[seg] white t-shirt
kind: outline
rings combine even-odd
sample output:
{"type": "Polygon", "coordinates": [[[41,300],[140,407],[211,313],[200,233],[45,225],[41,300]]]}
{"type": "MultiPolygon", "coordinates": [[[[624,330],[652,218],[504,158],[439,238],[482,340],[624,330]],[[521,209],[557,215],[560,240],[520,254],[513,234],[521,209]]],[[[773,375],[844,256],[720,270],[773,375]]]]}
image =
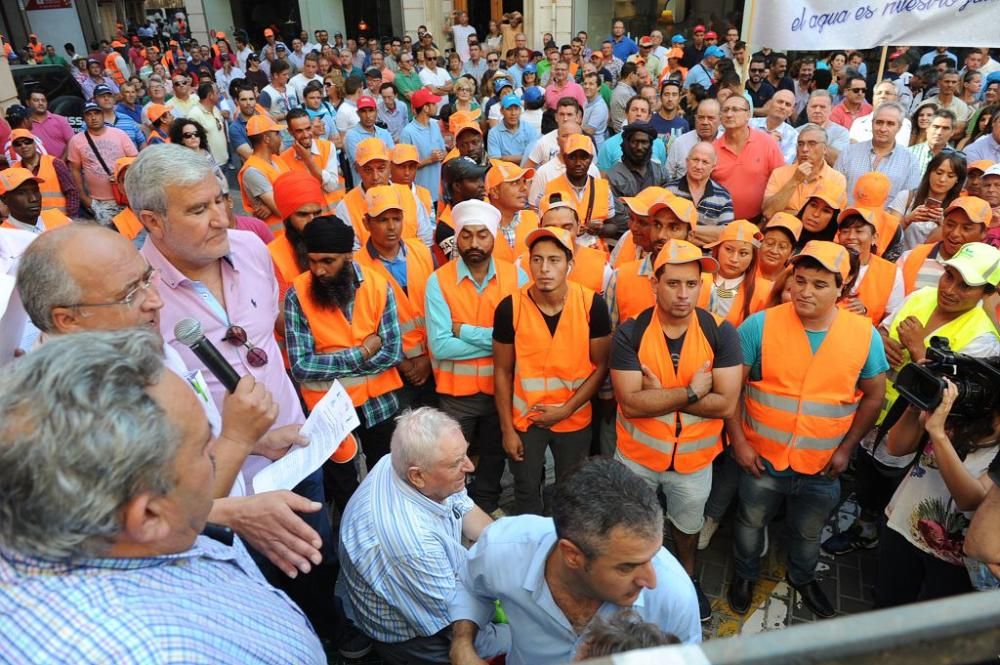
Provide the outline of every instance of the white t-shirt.
{"type": "Polygon", "coordinates": [[[558,130],[553,130],[540,136],[535,143],[524,162],[525,164],[529,159],[539,167],[545,164],[559,154],[558,135],[558,130]]]}
{"type": "MultiPolygon", "coordinates": [[[[420,71],[419,76],[421,83],[425,86],[429,86],[437,88],[443,87],[449,84],[451,79],[446,69],[438,67],[433,71],[426,67],[420,71]]],[[[436,106],[435,115],[440,108],[441,104],[445,103],[448,99],[445,98],[436,106]]]]}
{"type": "Polygon", "coordinates": [[[305,88],[310,82],[317,81],[321,83],[323,82],[323,78],[319,75],[315,75],[311,78],[307,77],[302,73],[298,73],[289,80],[288,85],[294,91],[295,95],[298,100],[303,100],[304,96],[303,92],[305,88]]]}
{"type": "Polygon", "coordinates": [[[454,38],[455,48],[460,57],[463,64],[470,59],[470,55],[468,41],[468,37],[476,33],[475,27],[468,25],[462,26],[458,24],[452,25],[452,33],[454,38]]]}

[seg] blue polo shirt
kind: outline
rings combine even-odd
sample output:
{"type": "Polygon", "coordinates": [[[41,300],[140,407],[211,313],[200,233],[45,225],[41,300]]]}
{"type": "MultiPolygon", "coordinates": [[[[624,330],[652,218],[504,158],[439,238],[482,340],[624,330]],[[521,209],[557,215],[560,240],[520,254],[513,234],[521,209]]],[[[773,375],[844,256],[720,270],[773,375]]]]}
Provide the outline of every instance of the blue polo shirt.
{"type": "Polygon", "coordinates": [[[233,154],[237,154],[236,149],[243,145],[249,145],[249,141],[246,128],[247,124],[247,120],[243,118],[241,114],[237,113],[234,119],[228,123],[228,133],[229,141],[233,154]]]}
{"type": "Polygon", "coordinates": [[[361,183],[360,177],[356,170],[354,161],[357,145],[362,141],[369,138],[379,138],[386,147],[387,151],[395,147],[395,143],[391,135],[388,130],[378,126],[374,126],[372,132],[366,131],[360,123],[347,131],[344,140],[344,149],[347,155],[349,161],[354,183],[357,184],[361,183]]]}
{"type": "MultiPolygon", "coordinates": [[[[437,121],[432,119],[426,126],[414,119],[405,126],[400,133],[400,143],[414,145],[417,149],[420,159],[425,161],[434,149],[447,150],[437,121]]],[[[415,183],[427,189],[430,193],[433,201],[436,202],[440,196],[441,162],[435,162],[418,168],[415,178],[415,183]]]]}
{"type": "Polygon", "coordinates": [[[539,134],[535,128],[527,123],[519,120],[518,127],[514,130],[508,129],[503,120],[489,131],[487,142],[487,152],[490,158],[498,158],[503,155],[524,155],[538,138],[539,134]]]}
{"type": "Polygon", "coordinates": [[[404,293],[408,293],[407,272],[407,249],[405,243],[400,243],[400,251],[394,259],[387,259],[381,256],[375,248],[370,238],[368,239],[365,249],[373,259],[380,261],[382,264],[397,282],[404,293]]]}
{"type": "Polygon", "coordinates": [[[613,45],[613,55],[623,62],[627,61],[628,57],[639,52],[636,42],[626,35],[623,35],[620,41],[616,41],[613,36],[608,36],[613,45]]]}

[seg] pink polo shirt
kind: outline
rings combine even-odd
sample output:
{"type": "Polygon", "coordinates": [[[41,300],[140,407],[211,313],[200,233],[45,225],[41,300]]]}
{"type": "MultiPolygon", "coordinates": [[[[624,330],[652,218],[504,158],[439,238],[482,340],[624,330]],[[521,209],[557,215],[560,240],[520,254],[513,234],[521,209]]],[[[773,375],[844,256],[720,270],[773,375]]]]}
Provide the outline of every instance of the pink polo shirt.
{"type": "Polygon", "coordinates": [[[567,96],[575,98],[580,104],[581,108],[586,107],[587,101],[582,87],[574,81],[568,79],[565,85],[558,89],[551,81],[545,89],[545,107],[555,110],[560,99],[567,96]]]}
{"type": "Polygon", "coordinates": [[[763,198],[770,175],[777,168],[784,165],[782,153],[777,143],[771,135],[761,130],[749,128],[749,138],[738,155],[726,146],[724,133],[714,141],[718,160],[711,177],[729,191],[733,201],[735,219],[745,219],[753,221],[761,215],[763,198]]]}
{"type": "Polygon", "coordinates": [[[68,144],[74,133],[66,118],[62,116],[47,111],[43,121],[33,121],[31,130],[34,135],[41,140],[48,154],[62,159],[68,144]]]}
{"type": "Polygon", "coordinates": [[[303,423],[305,419],[295,388],[285,370],[281,354],[274,336],[274,327],[279,311],[278,288],[270,255],[264,244],[253,232],[229,229],[230,254],[220,260],[225,298],[225,319],[210,303],[207,288],[187,278],[162,255],[150,237],[141,251],[151,267],[160,271],[160,293],[164,306],[160,313],[161,331],[165,342],[179,353],[189,369],[202,371],[216,405],[221,412],[225,389],[189,348],[177,340],[174,334],[174,326],[181,319],[192,317],[200,322],[205,335],[240,375],[250,374],[265,384],[279,406],[279,414],[274,427],[303,423]],[[267,352],[268,363],[260,368],[251,367],[246,361],[248,348],[222,341],[230,324],[239,326],[246,330],[249,342],[267,352]]]}

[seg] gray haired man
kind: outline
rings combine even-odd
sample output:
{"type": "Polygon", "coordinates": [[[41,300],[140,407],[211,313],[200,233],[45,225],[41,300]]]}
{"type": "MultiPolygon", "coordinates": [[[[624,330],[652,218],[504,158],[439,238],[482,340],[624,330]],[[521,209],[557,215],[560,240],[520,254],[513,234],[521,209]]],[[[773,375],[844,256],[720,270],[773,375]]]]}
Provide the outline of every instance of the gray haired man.
{"type": "Polygon", "coordinates": [[[213,505],[214,439],[196,394],[174,372],[164,371],[162,340],[153,330],[129,330],[110,333],[85,333],[53,339],[19,361],[0,378],[0,572],[0,605],[8,609],[0,615],[6,660],[31,663],[41,654],[60,660],[102,662],[182,662],[206,653],[223,662],[273,662],[326,663],[324,651],[305,616],[287,597],[269,586],[238,539],[231,546],[200,535],[213,505]]]}

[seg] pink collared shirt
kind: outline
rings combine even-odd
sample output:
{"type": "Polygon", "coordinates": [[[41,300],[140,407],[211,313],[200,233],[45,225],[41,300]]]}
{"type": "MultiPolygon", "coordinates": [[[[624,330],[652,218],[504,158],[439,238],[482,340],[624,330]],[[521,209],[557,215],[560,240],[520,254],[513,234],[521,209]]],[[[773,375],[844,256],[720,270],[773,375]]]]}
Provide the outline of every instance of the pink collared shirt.
{"type": "Polygon", "coordinates": [[[586,107],[587,102],[585,94],[581,86],[571,79],[567,79],[566,83],[561,87],[557,87],[553,81],[545,89],[545,107],[555,110],[560,99],[567,96],[575,98],[580,104],[581,108],[586,107]]]}
{"type": "Polygon", "coordinates": [[[221,411],[226,390],[189,348],[177,340],[174,334],[174,325],[183,318],[192,317],[200,322],[205,335],[240,375],[250,374],[265,384],[279,406],[279,415],[273,427],[304,423],[305,418],[293,385],[285,370],[281,354],[274,336],[274,326],[279,312],[278,287],[270,255],[262,241],[250,231],[229,230],[230,252],[226,258],[220,259],[225,300],[224,307],[229,320],[223,320],[200,293],[197,284],[185,276],[166,259],[156,247],[152,238],[148,239],[141,251],[151,267],[158,269],[160,276],[160,294],[165,305],[160,313],[161,330],[165,343],[178,352],[190,370],[201,370],[216,404],[221,411]],[[251,367],[246,361],[248,348],[222,341],[230,324],[239,326],[246,330],[249,342],[267,352],[268,363],[260,368],[251,367]]]}
{"type": "Polygon", "coordinates": [[[33,121],[31,130],[34,135],[41,140],[48,154],[61,158],[65,155],[67,146],[74,133],[66,118],[62,116],[47,111],[43,121],[33,121]]]}

